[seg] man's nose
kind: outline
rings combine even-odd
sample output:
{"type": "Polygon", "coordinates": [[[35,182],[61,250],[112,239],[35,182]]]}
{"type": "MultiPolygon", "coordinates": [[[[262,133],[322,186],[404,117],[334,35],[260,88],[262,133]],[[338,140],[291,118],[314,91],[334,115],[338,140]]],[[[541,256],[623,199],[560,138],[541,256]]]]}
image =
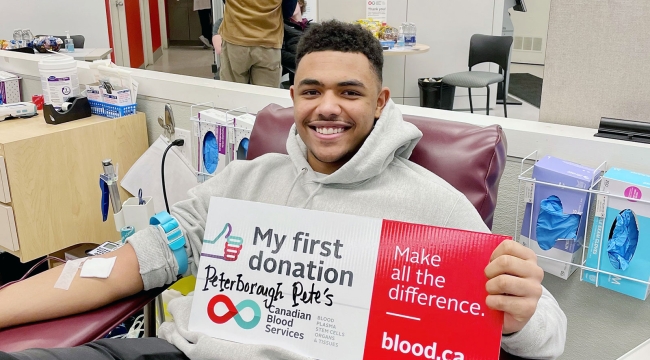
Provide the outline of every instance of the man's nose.
{"type": "Polygon", "coordinates": [[[331,91],[326,91],[322,97],[317,110],[319,117],[328,118],[334,117],[338,117],[341,113],[340,100],[338,96],[331,91]]]}

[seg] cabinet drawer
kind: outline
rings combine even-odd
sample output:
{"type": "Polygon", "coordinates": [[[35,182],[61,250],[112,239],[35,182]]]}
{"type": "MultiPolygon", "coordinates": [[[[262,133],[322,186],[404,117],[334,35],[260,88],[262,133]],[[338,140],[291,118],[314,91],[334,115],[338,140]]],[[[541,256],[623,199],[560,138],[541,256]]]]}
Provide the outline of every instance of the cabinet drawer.
{"type": "Polygon", "coordinates": [[[0,202],[7,203],[11,202],[11,199],[9,189],[8,178],[4,158],[0,155],[0,202]]]}
{"type": "Polygon", "coordinates": [[[19,246],[13,210],[11,207],[0,204],[0,246],[10,250],[15,251],[19,250],[19,246]]]}

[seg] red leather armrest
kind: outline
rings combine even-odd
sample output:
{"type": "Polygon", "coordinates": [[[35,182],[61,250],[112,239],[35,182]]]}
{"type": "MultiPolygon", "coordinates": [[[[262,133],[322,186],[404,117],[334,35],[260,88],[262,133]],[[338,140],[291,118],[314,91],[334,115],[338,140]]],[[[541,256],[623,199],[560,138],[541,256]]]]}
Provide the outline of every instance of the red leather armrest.
{"type": "Polygon", "coordinates": [[[56,348],[77,346],[101,338],[151,301],[166,288],[157,288],[137,294],[96,310],[77,315],[0,330],[0,351],[13,352],[31,348],[56,348]]]}

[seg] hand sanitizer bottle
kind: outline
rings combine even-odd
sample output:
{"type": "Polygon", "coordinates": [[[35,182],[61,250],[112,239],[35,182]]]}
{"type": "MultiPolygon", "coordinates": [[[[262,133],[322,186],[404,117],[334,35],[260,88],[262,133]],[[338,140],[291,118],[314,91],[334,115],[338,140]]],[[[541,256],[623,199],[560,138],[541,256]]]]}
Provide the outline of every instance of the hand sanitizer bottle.
{"type": "Polygon", "coordinates": [[[70,38],[69,31],[66,31],[65,47],[67,52],[74,52],[74,44],[73,39],[70,38]]]}
{"type": "Polygon", "coordinates": [[[405,38],[404,27],[402,26],[399,27],[397,42],[397,48],[403,49],[405,45],[405,38]]]}

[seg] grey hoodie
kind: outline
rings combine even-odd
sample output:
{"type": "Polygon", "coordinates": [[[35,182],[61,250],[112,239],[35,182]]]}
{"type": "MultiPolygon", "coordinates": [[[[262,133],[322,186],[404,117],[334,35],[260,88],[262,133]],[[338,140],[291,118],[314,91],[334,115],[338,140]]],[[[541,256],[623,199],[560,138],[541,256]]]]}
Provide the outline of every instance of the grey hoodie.
{"type": "MultiPolygon", "coordinates": [[[[313,172],[306,159],[306,147],[293,125],[287,141],[287,154],[268,154],[251,161],[235,161],[211,179],[189,191],[190,199],[175,204],[171,212],[179,222],[187,240],[186,249],[189,260],[188,275],[197,273],[210,197],[215,196],[325,211],[388,219],[483,232],[489,231],[472,204],[458,191],[439,177],[407,159],[422,135],[416,126],[402,120],[402,114],[390,100],[372,131],[358,152],[336,172],[326,176],[313,172]]],[[[170,306],[176,322],[163,324],[160,335],[181,349],[192,359],[304,359],[299,356],[275,348],[237,344],[190,333],[187,329],[191,299],[177,299],[170,306]]],[[[540,359],[554,359],[563,352],[566,333],[566,317],[551,294],[545,288],[536,313],[522,331],[502,338],[502,347],[511,354],[540,359]]],[[[178,265],[166,242],[165,234],[154,226],[134,234],[129,241],[136,251],[145,290],[169,284],[176,280],[178,265]]]]}

